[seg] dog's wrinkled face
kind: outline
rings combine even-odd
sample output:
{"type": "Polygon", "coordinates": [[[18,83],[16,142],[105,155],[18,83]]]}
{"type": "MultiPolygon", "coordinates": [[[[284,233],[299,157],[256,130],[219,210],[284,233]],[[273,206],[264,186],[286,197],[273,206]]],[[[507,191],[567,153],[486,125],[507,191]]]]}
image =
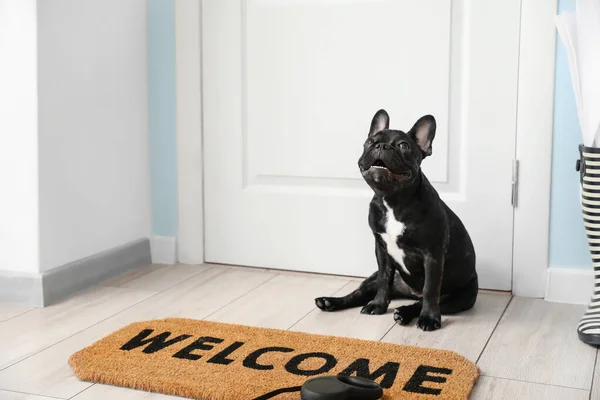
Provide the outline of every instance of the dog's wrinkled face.
{"type": "Polygon", "coordinates": [[[364,146],[363,154],[357,162],[363,177],[376,194],[383,196],[389,195],[415,184],[418,180],[422,160],[432,153],[432,142],[435,136],[436,124],[434,117],[429,115],[420,118],[408,132],[389,129],[389,116],[385,110],[379,110],[373,118],[369,134],[364,146]]]}

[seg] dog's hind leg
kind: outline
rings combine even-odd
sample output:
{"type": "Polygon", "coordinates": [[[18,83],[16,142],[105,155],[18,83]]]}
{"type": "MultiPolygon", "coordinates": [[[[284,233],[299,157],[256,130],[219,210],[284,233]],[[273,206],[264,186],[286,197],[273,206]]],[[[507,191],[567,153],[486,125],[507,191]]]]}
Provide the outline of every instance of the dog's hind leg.
{"type": "Polygon", "coordinates": [[[402,278],[398,271],[395,271],[395,275],[392,290],[392,299],[404,299],[419,300],[421,297],[417,295],[413,291],[406,283],[402,278]]]}
{"type": "MultiPolygon", "coordinates": [[[[478,293],[478,280],[476,275],[464,288],[451,294],[441,296],[440,303],[440,311],[442,315],[449,315],[459,313],[468,310],[474,306],[478,293]]],[[[396,308],[394,314],[394,318],[397,323],[401,325],[407,325],[414,319],[420,315],[422,307],[422,301],[420,300],[412,304],[396,308]]]]}
{"type": "Polygon", "coordinates": [[[474,305],[476,301],[478,293],[478,279],[476,275],[463,289],[441,297],[440,302],[440,311],[442,315],[449,315],[459,313],[471,309],[474,305]]]}
{"type": "Polygon", "coordinates": [[[394,314],[394,319],[398,324],[402,325],[406,325],[410,323],[414,319],[420,315],[422,308],[422,300],[421,300],[409,305],[399,307],[395,309],[394,314]]]}
{"type": "Polygon", "coordinates": [[[315,302],[318,308],[324,311],[336,311],[350,308],[363,306],[374,299],[378,289],[377,278],[378,273],[376,271],[375,273],[363,281],[357,289],[345,296],[341,297],[320,297],[315,299],[315,302]]]}

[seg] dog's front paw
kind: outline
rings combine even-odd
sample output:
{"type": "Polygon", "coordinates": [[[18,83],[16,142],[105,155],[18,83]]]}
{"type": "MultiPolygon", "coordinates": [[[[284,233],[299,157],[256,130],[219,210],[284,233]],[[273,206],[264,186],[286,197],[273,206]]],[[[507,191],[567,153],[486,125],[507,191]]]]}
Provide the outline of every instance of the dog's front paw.
{"type": "Polygon", "coordinates": [[[441,328],[441,316],[420,315],[416,326],[424,331],[433,331],[441,328]]]}
{"type": "Polygon", "coordinates": [[[324,311],[336,311],[338,308],[337,304],[337,300],[335,298],[327,297],[320,297],[315,299],[315,303],[318,308],[324,311]]]}
{"type": "Polygon", "coordinates": [[[378,315],[385,314],[387,311],[388,305],[383,303],[372,301],[362,308],[361,313],[363,314],[374,315],[378,315]]]}
{"type": "Polygon", "coordinates": [[[402,325],[406,325],[410,323],[413,319],[417,317],[420,311],[420,307],[416,304],[411,304],[413,305],[402,306],[395,309],[394,314],[394,319],[398,324],[402,325]]]}

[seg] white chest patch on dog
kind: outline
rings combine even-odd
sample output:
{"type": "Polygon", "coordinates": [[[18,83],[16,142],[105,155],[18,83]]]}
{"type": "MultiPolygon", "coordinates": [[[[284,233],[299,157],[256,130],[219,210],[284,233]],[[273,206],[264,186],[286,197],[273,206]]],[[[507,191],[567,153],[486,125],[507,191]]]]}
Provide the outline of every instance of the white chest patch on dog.
{"type": "Polygon", "coordinates": [[[386,244],[388,254],[398,263],[406,274],[410,275],[410,273],[406,267],[404,262],[405,254],[403,250],[397,246],[397,239],[402,236],[406,228],[405,224],[396,219],[393,211],[383,199],[383,203],[386,209],[386,213],[385,232],[379,234],[386,244]]]}

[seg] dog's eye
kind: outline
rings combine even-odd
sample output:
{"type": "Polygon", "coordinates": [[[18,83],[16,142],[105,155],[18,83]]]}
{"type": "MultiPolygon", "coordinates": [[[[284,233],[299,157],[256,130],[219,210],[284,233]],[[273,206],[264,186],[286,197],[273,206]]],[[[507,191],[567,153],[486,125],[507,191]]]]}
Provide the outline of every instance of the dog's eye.
{"type": "Polygon", "coordinates": [[[405,142],[401,142],[403,143],[400,143],[399,147],[403,150],[407,150],[409,149],[409,145],[405,142]]]}
{"type": "Polygon", "coordinates": [[[374,142],[374,140],[372,139],[368,139],[366,142],[367,145],[372,145],[374,142]]]}

